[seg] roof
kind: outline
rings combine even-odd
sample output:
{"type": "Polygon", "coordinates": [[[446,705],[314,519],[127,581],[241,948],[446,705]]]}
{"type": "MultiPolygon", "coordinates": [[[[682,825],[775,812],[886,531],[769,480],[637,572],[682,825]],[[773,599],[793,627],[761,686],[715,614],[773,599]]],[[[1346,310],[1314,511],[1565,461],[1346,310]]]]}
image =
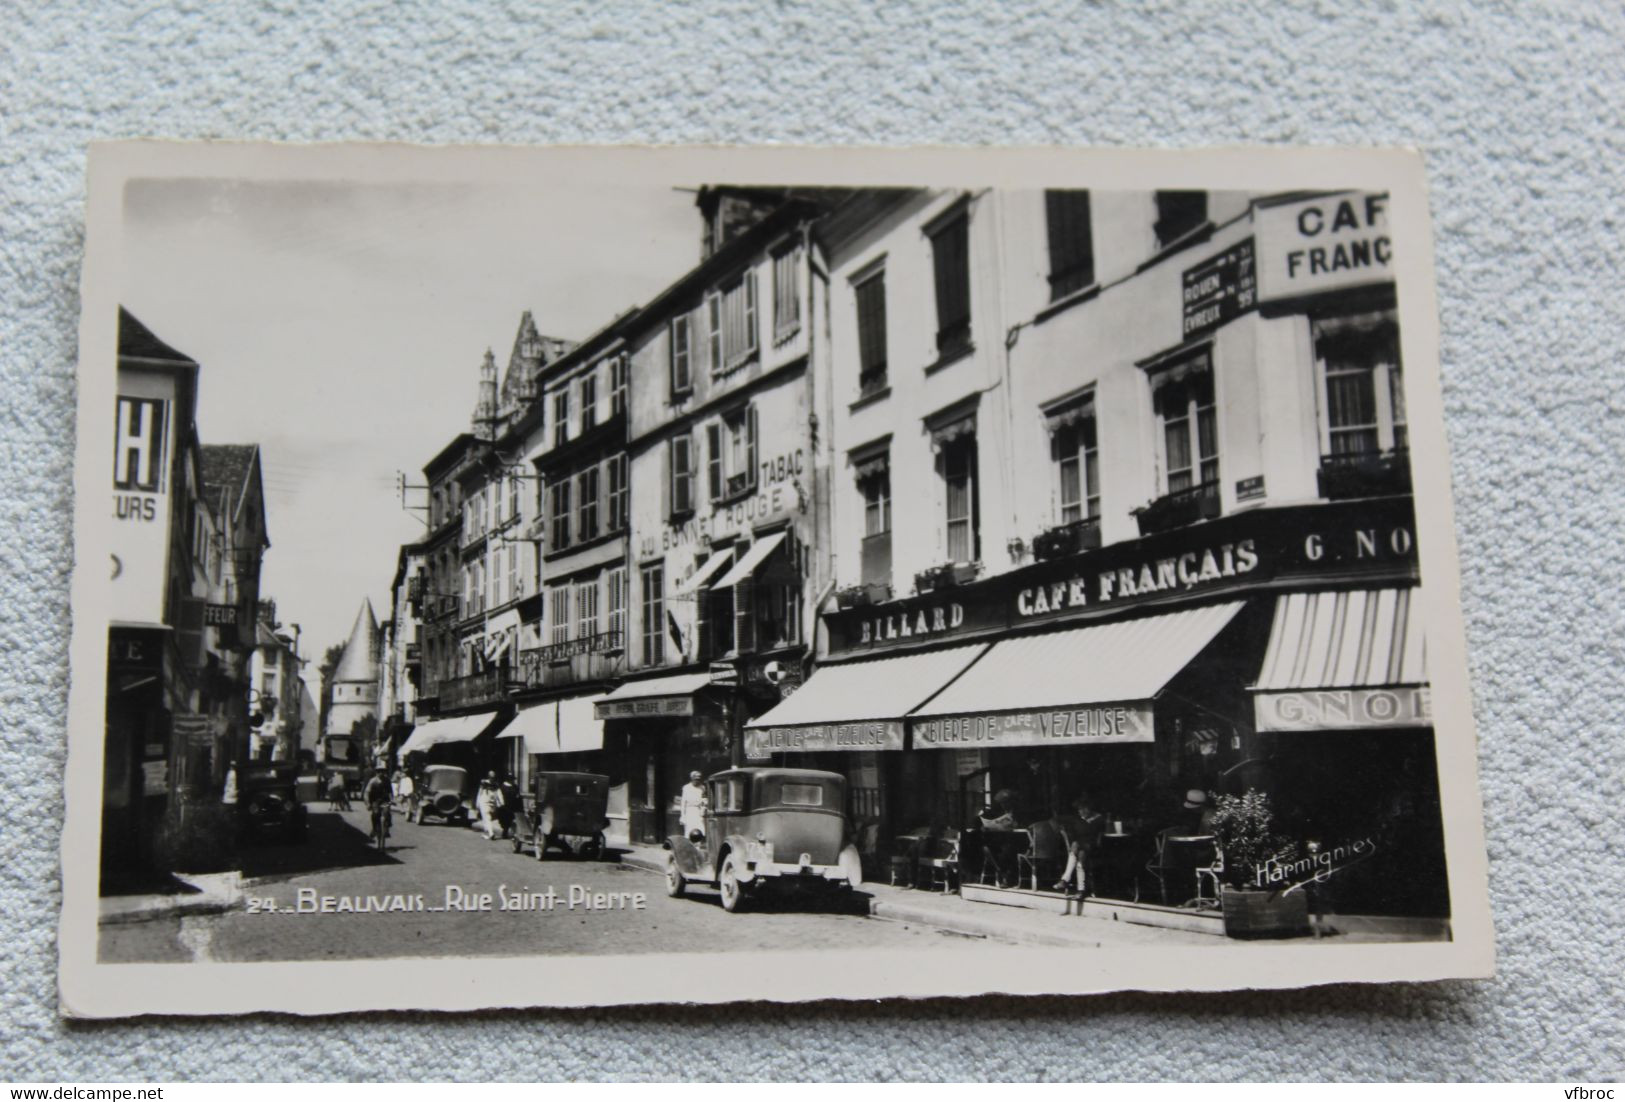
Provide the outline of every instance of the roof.
{"type": "Polygon", "coordinates": [[[234,502],[240,498],[259,446],[252,444],[240,445],[216,444],[200,446],[200,454],[204,486],[211,492],[223,489],[232,493],[234,502]]]}
{"type": "Polygon", "coordinates": [[[352,631],[332,677],[332,683],[347,682],[371,683],[377,679],[378,669],[379,627],[370,604],[370,599],[365,599],[358,613],[352,631]]]}
{"type": "Polygon", "coordinates": [[[121,305],[119,313],[118,351],[120,356],[156,360],[165,360],[196,367],[196,361],[164,342],[121,305]]]}

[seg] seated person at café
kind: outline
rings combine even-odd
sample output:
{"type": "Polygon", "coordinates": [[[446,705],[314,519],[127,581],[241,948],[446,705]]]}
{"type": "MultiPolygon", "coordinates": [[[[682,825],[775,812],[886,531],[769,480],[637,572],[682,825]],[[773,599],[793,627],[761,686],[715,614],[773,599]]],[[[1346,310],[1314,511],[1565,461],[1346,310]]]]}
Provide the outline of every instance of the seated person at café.
{"type": "Polygon", "coordinates": [[[978,812],[979,827],[988,836],[983,839],[984,873],[991,865],[995,886],[1003,888],[1016,883],[1016,855],[1023,847],[1023,841],[1013,833],[1018,829],[1013,793],[1007,789],[1001,789],[992,796],[989,804],[978,812]]]}
{"type": "Polygon", "coordinates": [[[1051,820],[1066,841],[1067,862],[1055,887],[1057,891],[1070,891],[1074,882],[1079,896],[1086,894],[1089,879],[1093,877],[1101,837],[1105,827],[1105,815],[1094,810],[1086,796],[1080,796],[1069,809],[1059,813],[1051,820]]]}

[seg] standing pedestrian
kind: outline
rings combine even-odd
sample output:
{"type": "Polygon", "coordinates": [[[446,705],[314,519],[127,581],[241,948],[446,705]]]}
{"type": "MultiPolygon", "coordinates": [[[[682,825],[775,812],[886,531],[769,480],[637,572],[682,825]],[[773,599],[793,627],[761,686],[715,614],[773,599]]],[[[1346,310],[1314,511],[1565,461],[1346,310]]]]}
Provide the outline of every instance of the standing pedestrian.
{"type": "Polygon", "coordinates": [[[499,837],[500,829],[498,818],[501,796],[495,771],[490,771],[480,784],[476,799],[476,804],[487,840],[495,840],[499,837]]]}
{"type": "Polygon", "coordinates": [[[693,840],[696,833],[703,835],[705,811],[707,802],[702,780],[702,774],[698,771],[690,771],[688,782],[681,790],[680,799],[680,829],[684,837],[693,840]]]}

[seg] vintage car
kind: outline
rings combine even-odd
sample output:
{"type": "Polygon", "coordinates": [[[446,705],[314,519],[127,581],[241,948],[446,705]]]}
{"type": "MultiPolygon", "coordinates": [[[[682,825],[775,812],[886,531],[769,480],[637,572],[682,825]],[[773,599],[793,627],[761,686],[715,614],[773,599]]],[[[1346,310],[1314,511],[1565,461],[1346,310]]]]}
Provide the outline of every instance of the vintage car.
{"type": "Polygon", "coordinates": [[[524,795],[523,806],[513,818],[512,845],[515,854],[530,848],[538,861],[544,860],[548,850],[591,860],[606,856],[605,831],[609,823],[607,816],[609,778],[603,775],[568,772],[542,772],[534,776],[531,792],[524,795]]]}
{"type": "Polygon", "coordinates": [[[306,830],[306,808],[299,798],[298,787],[299,766],[295,763],[254,762],[244,767],[238,779],[238,804],[242,836],[247,842],[274,840],[296,844],[304,839],[306,830]]]}
{"type": "Polygon", "coordinates": [[[753,896],[766,890],[813,889],[845,891],[862,885],[861,862],[856,848],[849,843],[844,807],[846,779],[837,773],[807,769],[749,767],[726,770],[705,781],[707,804],[702,837],[674,835],[667,839],[667,895],[681,897],[692,883],[718,887],[724,910],[734,912],[753,896]]]}
{"type": "Polygon", "coordinates": [[[469,771],[459,766],[432,764],[425,766],[415,785],[414,805],[409,809],[409,820],[423,824],[431,815],[447,823],[455,822],[465,824],[472,820],[472,804],[478,784],[469,771]]]}

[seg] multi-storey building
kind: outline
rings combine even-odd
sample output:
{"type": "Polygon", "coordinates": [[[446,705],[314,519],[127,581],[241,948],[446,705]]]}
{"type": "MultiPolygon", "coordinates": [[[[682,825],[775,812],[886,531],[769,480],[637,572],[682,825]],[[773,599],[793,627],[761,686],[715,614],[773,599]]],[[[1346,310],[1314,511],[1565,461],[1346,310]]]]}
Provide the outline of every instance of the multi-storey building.
{"type": "Polygon", "coordinates": [[[675,829],[674,799],[691,769],[708,771],[742,759],[739,725],[780,698],[782,684],[799,684],[815,593],[814,401],[809,363],[818,309],[812,296],[808,235],[819,201],[774,191],[706,189],[698,200],[707,228],[707,257],[624,324],[633,385],[627,447],[631,472],[627,679],[596,707],[607,724],[606,745],[627,785],[631,838],[655,841],[675,829]]]}
{"type": "MultiPolygon", "coordinates": [[[[830,334],[814,372],[828,372],[835,600],[824,616],[823,665],[799,692],[751,724],[753,752],[836,768],[880,793],[860,839],[872,855],[912,828],[971,825],[995,794],[1037,819],[1085,796],[1116,826],[1105,844],[1101,892],[1132,892],[1138,869],[1212,796],[1256,786],[1276,793],[1284,822],[1300,836],[1373,856],[1337,882],[1348,903],[1363,910],[1447,914],[1417,576],[1398,333],[1383,196],[1349,193],[1260,196],[1215,192],[920,192],[855,195],[818,227],[830,278],[830,334]]],[[[973,878],[979,854],[961,857],[973,878]]]]}
{"type": "Polygon", "coordinates": [[[303,734],[301,706],[305,690],[297,648],[297,635],[286,634],[276,619],[275,601],[261,600],[258,606],[255,643],[250,659],[249,676],[250,736],[249,757],[257,761],[293,762],[297,760],[303,734]]]}

